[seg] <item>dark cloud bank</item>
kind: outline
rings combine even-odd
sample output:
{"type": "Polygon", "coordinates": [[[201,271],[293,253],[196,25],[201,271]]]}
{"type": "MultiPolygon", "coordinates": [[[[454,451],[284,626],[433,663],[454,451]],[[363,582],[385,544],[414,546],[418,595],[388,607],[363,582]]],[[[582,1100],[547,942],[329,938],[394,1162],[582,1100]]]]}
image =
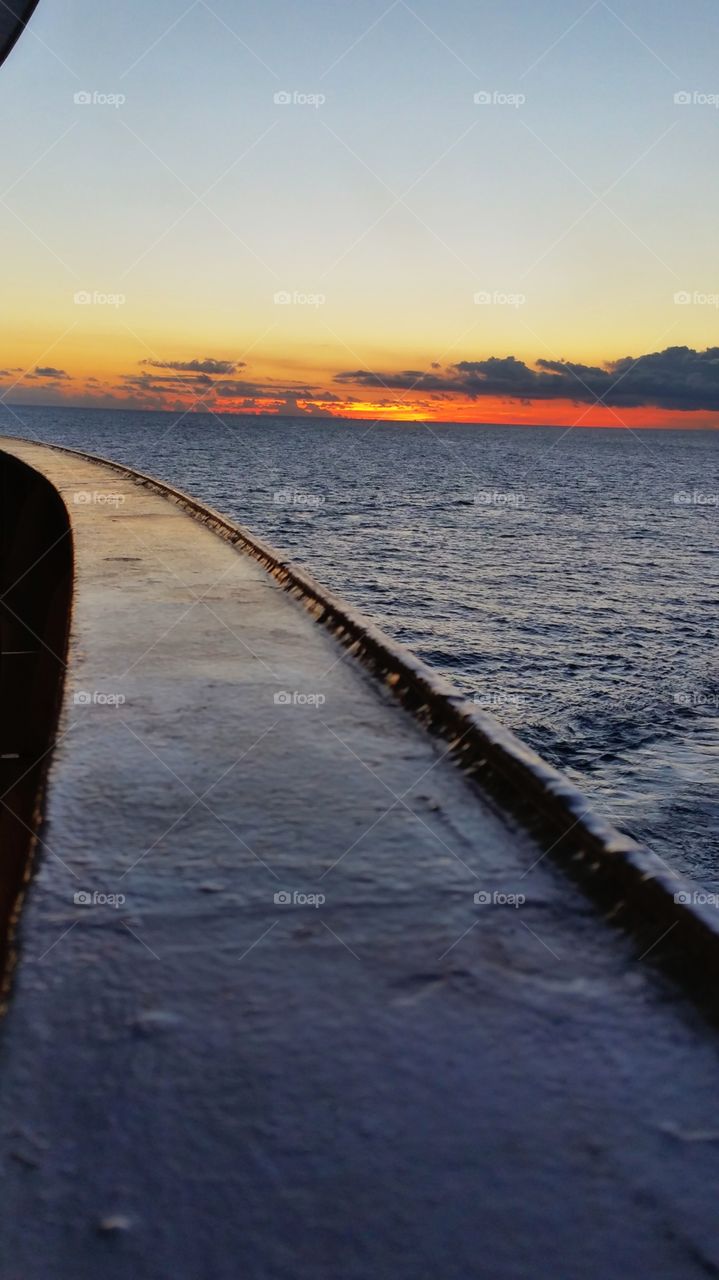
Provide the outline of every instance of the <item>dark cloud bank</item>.
{"type": "MultiPolygon", "coordinates": [[[[400,390],[423,398],[423,403],[450,401],[457,396],[479,401],[484,396],[525,403],[554,400],[627,409],[649,407],[679,412],[719,411],[719,346],[702,351],[677,346],[635,358],[629,356],[597,366],[567,361],[539,359],[533,367],[512,355],[464,361],[444,367],[434,361],[428,370],[405,370],[394,373],[378,373],[363,369],[343,371],[332,380],[339,394],[319,385],[297,380],[253,379],[245,362],[206,357],[189,359],[142,359],[137,372],[121,375],[120,385],[103,387],[107,399],[133,397],[141,407],[167,408],[167,393],[194,397],[198,411],[231,402],[234,411],[253,408],[264,400],[267,413],[281,411],[306,416],[325,415],[330,403],[349,409],[357,398],[351,393],[362,388],[392,392],[400,390]]],[[[26,377],[50,389],[70,380],[66,371],[49,366],[38,367],[26,377]]],[[[85,386],[95,395],[101,385],[92,377],[85,386]]],[[[392,405],[394,396],[376,403],[392,405]]],[[[0,371],[3,378],[13,371],[0,371]]]]}
{"type": "Polygon", "coordinates": [[[145,359],[139,362],[143,365],[158,369],[200,374],[226,376],[232,375],[236,370],[246,367],[244,362],[234,362],[218,360],[213,358],[206,357],[202,359],[194,359],[187,361],[174,360],[164,361],[153,359],[145,359]]]}
{"type": "Polygon", "coordinates": [[[680,411],[719,410],[719,346],[700,352],[687,347],[670,347],[663,351],[644,355],[638,358],[625,357],[598,367],[577,363],[539,359],[534,369],[513,356],[461,362],[440,371],[434,364],[431,372],[406,370],[396,374],[378,374],[363,370],[347,371],[336,375],[335,383],[371,388],[412,390],[442,397],[459,394],[473,399],[490,396],[522,401],[563,400],[591,404],[600,401],[608,406],[629,408],[648,406],[680,411]]]}
{"type": "Polygon", "coordinates": [[[247,368],[245,361],[230,361],[205,357],[186,360],[144,359],[138,362],[142,372],[121,375],[121,383],[112,390],[125,395],[130,394],[146,406],[160,409],[168,407],[164,396],[173,392],[183,395],[189,393],[195,397],[194,407],[199,412],[221,407],[221,401],[233,401],[232,409],[254,409],[258,401],[273,402],[273,413],[281,411],[302,416],[323,416],[323,410],[307,402],[318,398],[323,402],[343,403],[348,399],[302,381],[267,379],[259,382],[242,376],[247,368]]]}

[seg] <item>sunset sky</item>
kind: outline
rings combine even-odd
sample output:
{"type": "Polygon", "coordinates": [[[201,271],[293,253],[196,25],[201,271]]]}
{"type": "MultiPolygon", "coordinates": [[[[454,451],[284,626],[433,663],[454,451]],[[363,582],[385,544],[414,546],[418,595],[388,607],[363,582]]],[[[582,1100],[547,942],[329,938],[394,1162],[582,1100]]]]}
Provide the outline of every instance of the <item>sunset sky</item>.
{"type": "Polygon", "coordinates": [[[719,117],[717,0],[595,0],[442,0],[266,0],[151,0],[98,5],[95,0],[42,0],[29,28],[0,73],[4,150],[0,218],[3,252],[0,395],[8,403],[462,421],[618,426],[715,426],[719,420],[719,267],[716,249],[719,117]]]}

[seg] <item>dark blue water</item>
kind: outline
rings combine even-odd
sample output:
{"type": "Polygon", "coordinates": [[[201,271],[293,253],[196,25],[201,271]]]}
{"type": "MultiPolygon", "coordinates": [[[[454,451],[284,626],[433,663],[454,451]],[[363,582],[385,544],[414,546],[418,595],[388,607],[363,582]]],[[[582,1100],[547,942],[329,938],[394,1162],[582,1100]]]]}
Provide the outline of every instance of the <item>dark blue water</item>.
{"type": "Polygon", "coordinates": [[[178,485],[273,541],[486,707],[575,780],[599,809],[672,863],[718,883],[719,672],[716,661],[719,433],[494,427],[398,425],[255,418],[113,412],[0,408],[0,432],[62,443],[120,460],[178,485]]]}

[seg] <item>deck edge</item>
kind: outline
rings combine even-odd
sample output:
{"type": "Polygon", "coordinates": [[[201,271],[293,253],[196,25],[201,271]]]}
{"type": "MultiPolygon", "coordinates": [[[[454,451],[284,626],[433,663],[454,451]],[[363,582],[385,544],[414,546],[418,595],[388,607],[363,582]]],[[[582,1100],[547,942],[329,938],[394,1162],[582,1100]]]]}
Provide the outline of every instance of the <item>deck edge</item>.
{"type": "Polygon", "coordinates": [[[174,503],[213,532],[255,559],[354,657],[391,690],[396,700],[429,730],[449,743],[448,752],[464,772],[534,832],[555,837],[542,856],[549,855],[607,907],[609,918],[638,930],[647,940],[656,926],[671,934],[669,965],[683,976],[688,967],[708,990],[711,978],[719,974],[719,918],[714,907],[696,901],[697,883],[671,868],[649,848],[617,830],[609,821],[596,814],[586,797],[574,785],[486,711],[480,710],[400,643],[392,639],[304,569],[283,557],[270,543],[177,488],[126,465],[66,446],[3,436],[3,442],[36,445],[108,468],[174,503]]]}

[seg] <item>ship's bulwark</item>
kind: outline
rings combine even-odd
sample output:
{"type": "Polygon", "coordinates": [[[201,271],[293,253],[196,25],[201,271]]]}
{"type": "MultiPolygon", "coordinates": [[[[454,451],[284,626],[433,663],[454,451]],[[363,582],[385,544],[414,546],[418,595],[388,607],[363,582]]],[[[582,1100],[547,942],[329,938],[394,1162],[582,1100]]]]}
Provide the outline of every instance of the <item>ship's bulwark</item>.
{"type": "Polygon", "coordinates": [[[715,1035],[641,953],[635,939],[607,923],[532,835],[469,782],[440,739],[430,734],[259,562],[135,478],[81,457],[15,441],[5,447],[47,476],[69,510],[75,551],[74,600],[64,704],[34,878],[19,921],[19,961],[2,1033],[0,1132],[2,1274],[29,1280],[179,1280],[257,1278],[492,1277],[509,1280],[651,1274],[697,1280],[719,1264],[714,1218],[717,1146],[709,1141],[718,1067],[715,1035]]]}
{"type": "Polygon", "coordinates": [[[3,0],[0,10],[0,64],[3,62],[24,30],[38,4],[38,0],[3,0]]]}

